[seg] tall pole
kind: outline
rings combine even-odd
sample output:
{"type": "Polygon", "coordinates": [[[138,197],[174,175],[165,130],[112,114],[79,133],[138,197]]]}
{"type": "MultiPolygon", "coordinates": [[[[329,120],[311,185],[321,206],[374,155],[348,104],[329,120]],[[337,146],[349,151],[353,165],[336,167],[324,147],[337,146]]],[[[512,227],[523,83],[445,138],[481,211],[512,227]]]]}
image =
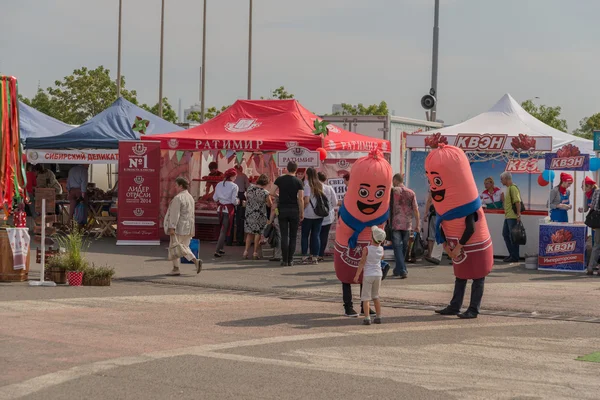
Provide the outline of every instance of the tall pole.
{"type": "Polygon", "coordinates": [[[203,9],[203,26],[202,49],[202,55],[201,78],[201,108],[200,123],[204,123],[205,111],[205,75],[206,67],[205,69],[206,53],[206,20],[207,0],[204,0],[203,9]]]}
{"type": "MultiPolygon", "coordinates": [[[[433,41],[432,64],[432,74],[431,87],[435,92],[436,101],[439,100],[437,87],[438,73],[438,57],[439,35],[439,0],[435,0],[434,24],[433,33],[433,41]]],[[[435,116],[437,109],[437,101],[431,111],[432,113],[432,121],[436,120],[435,116]]]]}
{"type": "Polygon", "coordinates": [[[253,8],[253,0],[249,0],[249,35],[248,58],[248,86],[247,97],[249,101],[251,99],[252,81],[252,30],[253,8]]]}
{"type": "Polygon", "coordinates": [[[161,27],[160,50],[160,67],[159,90],[158,114],[162,119],[163,113],[163,101],[162,103],[163,95],[163,75],[164,41],[164,24],[165,4],[165,0],[162,0],[161,17],[161,27]]]}
{"type": "Polygon", "coordinates": [[[121,94],[121,52],[122,30],[122,0],[119,0],[119,7],[118,30],[118,49],[117,72],[117,98],[120,98],[121,94]]]}

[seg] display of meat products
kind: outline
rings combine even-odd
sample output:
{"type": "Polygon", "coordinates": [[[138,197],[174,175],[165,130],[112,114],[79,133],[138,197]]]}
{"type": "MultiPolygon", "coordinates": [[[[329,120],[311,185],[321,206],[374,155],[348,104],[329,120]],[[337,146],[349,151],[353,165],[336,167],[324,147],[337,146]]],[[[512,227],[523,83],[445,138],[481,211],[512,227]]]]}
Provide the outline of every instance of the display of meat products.
{"type": "Polygon", "coordinates": [[[446,137],[441,135],[440,133],[435,133],[425,139],[425,145],[433,149],[437,148],[440,143],[445,143],[443,144],[448,145],[448,141],[446,137]]]}
{"type": "Polygon", "coordinates": [[[557,151],[557,157],[559,158],[572,157],[578,156],[580,155],[580,151],[578,147],[571,144],[567,144],[557,151]]]}
{"type": "Polygon", "coordinates": [[[529,136],[525,134],[520,134],[511,140],[511,147],[516,151],[526,151],[535,149],[536,142],[535,138],[529,136]]]}
{"type": "Polygon", "coordinates": [[[561,243],[568,242],[572,240],[572,233],[569,231],[564,229],[560,229],[555,232],[551,237],[552,243],[561,243]]]}

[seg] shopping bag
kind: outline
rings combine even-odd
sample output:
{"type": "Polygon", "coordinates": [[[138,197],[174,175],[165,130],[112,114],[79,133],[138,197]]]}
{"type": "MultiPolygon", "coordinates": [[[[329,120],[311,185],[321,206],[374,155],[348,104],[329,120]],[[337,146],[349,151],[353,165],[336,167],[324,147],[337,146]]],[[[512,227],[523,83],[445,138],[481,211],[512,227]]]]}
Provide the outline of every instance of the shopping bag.
{"type": "Polygon", "coordinates": [[[174,260],[183,257],[187,252],[184,246],[180,243],[175,235],[171,235],[171,241],[168,250],[168,256],[169,260],[174,260]]]}
{"type": "Polygon", "coordinates": [[[435,243],[433,246],[431,254],[429,257],[430,258],[439,262],[441,262],[443,254],[443,246],[444,245],[435,243]]]}
{"type": "Polygon", "coordinates": [[[412,247],[412,258],[417,259],[422,258],[424,254],[424,248],[423,243],[421,239],[421,235],[419,233],[415,233],[414,243],[412,247]]]}
{"type": "MultiPolygon", "coordinates": [[[[189,246],[192,253],[195,257],[197,260],[199,257],[199,251],[200,243],[198,239],[191,239],[190,246],[189,246]]],[[[193,264],[193,261],[188,261],[185,257],[181,257],[180,262],[186,264],[193,264]]]]}
{"type": "Polygon", "coordinates": [[[522,245],[526,245],[527,241],[526,232],[524,227],[521,221],[517,221],[517,223],[511,230],[511,235],[513,244],[522,245]]]}
{"type": "Polygon", "coordinates": [[[80,225],[85,225],[87,222],[87,210],[84,203],[82,202],[81,202],[76,205],[74,213],[74,218],[76,222],[80,225]]]}

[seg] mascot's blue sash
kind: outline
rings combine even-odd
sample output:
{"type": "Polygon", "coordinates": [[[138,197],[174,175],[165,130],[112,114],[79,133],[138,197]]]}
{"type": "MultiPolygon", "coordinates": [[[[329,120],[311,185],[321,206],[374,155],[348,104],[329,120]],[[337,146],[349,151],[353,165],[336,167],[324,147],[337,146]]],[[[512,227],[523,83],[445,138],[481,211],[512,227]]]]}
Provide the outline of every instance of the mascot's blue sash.
{"type": "Polygon", "coordinates": [[[372,220],[364,222],[357,219],[353,216],[345,209],[344,205],[343,203],[338,212],[341,219],[344,223],[354,231],[352,235],[348,240],[348,246],[352,249],[356,247],[359,234],[366,228],[381,224],[388,220],[389,216],[389,208],[383,216],[372,220]]]}
{"type": "Polygon", "coordinates": [[[450,210],[443,214],[438,214],[436,221],[436,241],[439,245],[443,242],[441,232],[441,221],[447,221],[465,217],[478,211],[481,207],[481,201],[479,197],[471,202],[450,210]]]}

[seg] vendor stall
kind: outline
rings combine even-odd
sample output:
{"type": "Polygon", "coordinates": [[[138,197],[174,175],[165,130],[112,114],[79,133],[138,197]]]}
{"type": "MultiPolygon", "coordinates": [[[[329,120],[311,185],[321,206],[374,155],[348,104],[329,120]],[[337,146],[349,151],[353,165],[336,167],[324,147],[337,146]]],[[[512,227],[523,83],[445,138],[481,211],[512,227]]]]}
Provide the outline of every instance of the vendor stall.
{"type": "MultiPolygon", "coordinates": [[[[490,178],[500,187],[500,174],[505,171],[512,172],[514,182],[519,189],[526,211],[522,212],[522,220],[527,233],[527,245],[521,247],[521,256],[541,256],[540,247],[540,223],[544,223],[548,218],[548,208],[547,204],[550,190],[554,181],[554,172],[547,163],[547,159],[554,160],[562,148],[580,148],[582,153],[591,153],[592,141],[579,138],[559,131],[544,124],[530,115],[509,95],[505,95],[501,100],[488,111],[462,123],[435,131],[439,137],[443,137],[446,142],[461,148],[468,154],[475,179],[480,188],[481,193],[488,189],[483,183],[490,178]]],[[[424,160],[427,155],[426,134],[407,135],[406,141],[408,150],[406,155],[407,181],[418,197],[420,206],[424,205],[428,188],[422,177],[424,173],[424,160]]],[[[495,256],[508,256],[502,233],[504,210],[489,208],[485,212],[493,243],[495,256]]],[[[575,214],[583,194],[577,194],[580,181],[584,179],[584,172],[578,177],[575,173],[575,180],[577,184],[573,185],[573,213],[569,213],[571,221],[583,220],[582,214],[575,214]]],[[[566,170],[575,160],[561,162],[553,161],[557,173],[566,170]]],[[[588,170],[584,160],[578,160],[574,165],[580,165],[581,170],[588,170]]],[[[500,188],[490,187],[491,194],[500,188]]],[[[491,203],[498,199],[491,198],[491,203]]]]}
{"type": "MultiPolygon", "coordinates": [[[[108,108],[78,127],[56,136],[49,136],[31,135],[25,141],[28,161],[33,164],[59,164],[63,165],[90,164],[90,176],[95,176],[93,169],[96,164],[98,167],[116,165],[119,160],[119,141],[138,140],[143,136],[178,131],[182,129],[176,125],[164,120],[153,114],[137,106],[123,98],[119,98],[108,108]]],[[[97,234],[113,236],[112,222],[117,219],[110,214],[110,210],[117,211],[117,207],[113,200],[116,196],[115,190],[103,190],[92,182],[87,187],[86,205],[88,209],[87,230],[97,234]]],[[[68,202],[66,198],[66,189],[62,196],[57,197],[57,204],[60,208],[62,216],[68,216],[68,202]]],[[[108,173],[112,180],[112,171],[107,168],[108,173]]],[[[108,187],[113,186],[110,178],[108,187]]]]}
{"type": "MultiPolygon", "coordinates": [[[[315,167],[325,172],[330,179],[339,178],[350,172],[353,161],[374,148],[379,148],[389,156],[389,142],[349,132],[323,121],[294,100],[265,100],[253,101],[239,100],[218,116],[199,126],[185,131],[149,137],[141,140],[160,140],[162,149],[161,176],[161,216],[166,211],[169,202],[175,194],[174,180],[181,175],[192,181],[191,194],[198,199],[196,208],[197,236],[204,240],[215,240],[218,232],[217,206],[212,200],[212,186],[223,179],[217,175],[209,176],[208,163],[217,162],[218,170],[223,171],[236,165],[241,165],[252,182],[261,174],[268,175],[271,182],[284,172],[288,161],[296,161],[300,168],[315,167]]],[[[332,229],[330,237],[335,235],[332,229]]]]}

